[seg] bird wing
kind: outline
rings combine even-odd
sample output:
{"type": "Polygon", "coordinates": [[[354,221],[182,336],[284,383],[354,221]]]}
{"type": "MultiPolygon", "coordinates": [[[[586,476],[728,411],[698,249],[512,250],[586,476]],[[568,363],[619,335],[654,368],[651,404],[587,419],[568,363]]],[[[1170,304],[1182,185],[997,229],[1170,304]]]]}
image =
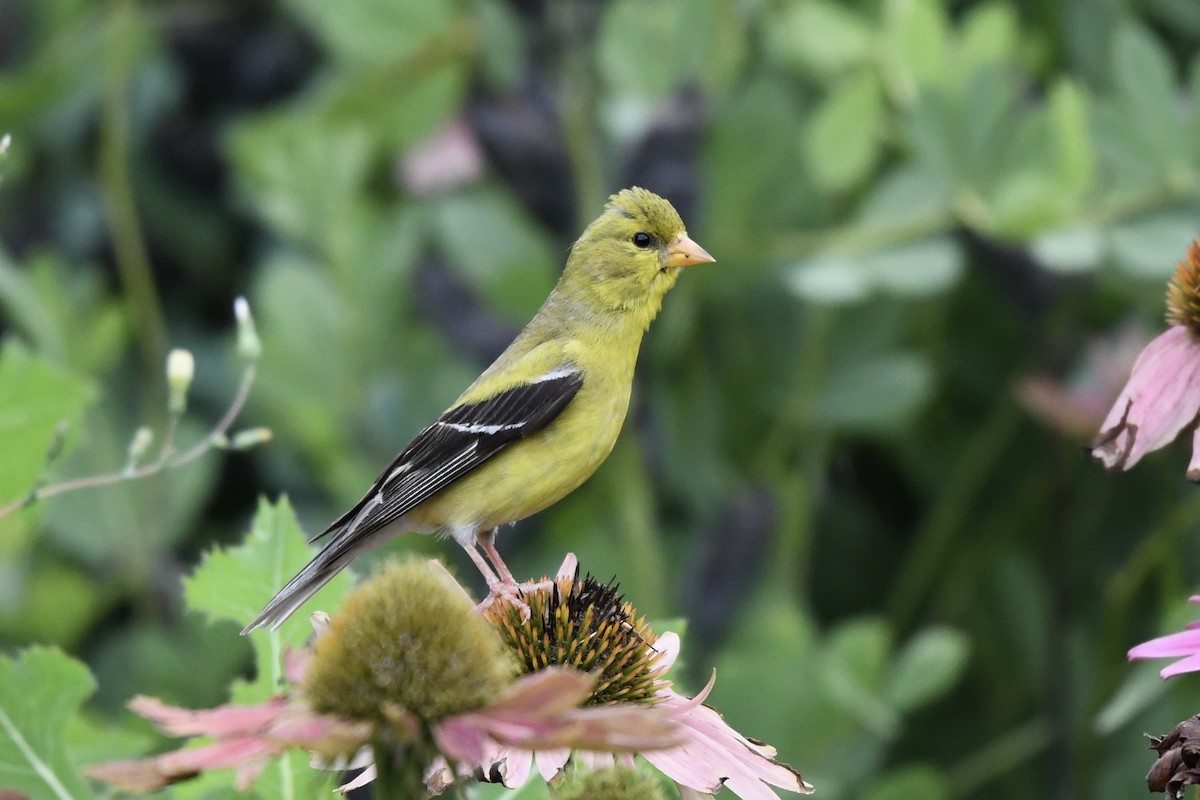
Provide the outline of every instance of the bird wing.
{"type": "Polygon", "coordinates": [[[583,384],[583,373],[574,365],[569,364],[555,368],[532,379],[505,389],[485,399],[454,406],[418,434],[382,473],[361,501],[335,521],[312,541],[344,528],[349,540],[338,544],[349,546],[389,524],[515,442],[545,428],[564,410],[583,384]]]}

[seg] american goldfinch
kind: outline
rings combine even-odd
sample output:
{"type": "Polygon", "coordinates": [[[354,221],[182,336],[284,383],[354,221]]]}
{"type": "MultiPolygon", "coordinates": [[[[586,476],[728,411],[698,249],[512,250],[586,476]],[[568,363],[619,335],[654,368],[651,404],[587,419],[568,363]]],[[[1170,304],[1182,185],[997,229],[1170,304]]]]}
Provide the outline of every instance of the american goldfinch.
{"type": "Polygon", "coordinates": [[[265,626],[275,628],[358,554],[403,533],[444,531],[454,538],[477,565],[493,594],[515,588],[515,581],[494,547],[497,528],[529,516],[560,500],[590,477],[612,450],[628,408],[635,363],[642,338],[683,267],[715,260],[688,236],[680,216],[668,201],[639,187],[613,194],[603,211],[573,246],[560,280],[538,312],[511,344],[450,407],[400,452],[361,500],[316,537],[332,536],[317,556],[281,589],[243,633],[265,626]]]}

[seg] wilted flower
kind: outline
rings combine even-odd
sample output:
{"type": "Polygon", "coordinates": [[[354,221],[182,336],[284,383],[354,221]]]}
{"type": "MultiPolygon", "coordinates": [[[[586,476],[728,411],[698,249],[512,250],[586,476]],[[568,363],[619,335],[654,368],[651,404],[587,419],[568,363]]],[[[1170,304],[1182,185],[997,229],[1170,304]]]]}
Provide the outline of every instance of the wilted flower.
{"type": "Polygon", "coordinates": [[[1176,725],[1167,735],[1160,737],[1150,736],[1151,748],[1160,755],[1146,776],[1148,788],[1151,792],[1163,792],[1174,800],[1180,800],[1189,785],[1200,784],[1200,716],[1194,716],[1176,725]]]}
{"type": "Polygon", "coordinates": [[[210,736],[213,743],[139,760],[110,763],[91,768],[88,774],[122,788],[139,791],[162,787],[209,769],[235,768],[239,788],[248,787],[271,759],[292,748],[306,749],[323,761],[347,759],[366,746],[375,756],[365,782],[381,772],[392,782],[423,782],[436,757],[440,763],[483,763],[501,749],[581,747],[618,750],[678,742],[670,723],[643,713],[590,713],[577,707],[592,694],[594,679],[574,669],[551,669],[516,679],[511,658],[493,629],[475,614],[470,599],[437,563],[392,566],[360,586],[331,620],[320,619],[315,645],[286,658],[287,692],[256,706],[226,706],[198,712],[172,708],[149,698],[137,698],[131,707],[172,735],[210,736]],[[629,746],[629,730],[639,731],[629,746]]]}
{"type": "MultiPolygon", "coordinates": [[[[1188,624],[1184,631],[1156,638],[1131,648],[1128,652],[1128,659],[1171,658],[1179,659],[1161,670],[1160,675],[1164,679],[1188,672],[1200,671],[1200,621],[1194,621],[1188,624]]],[[[1189,602],[1200,603],[1200,595],[1189,597],[1189,602]]]]}
{"type": "MultiPolygon", "coordinates": [[[[628,708],[643,709],[679,728],[683,740],[671,747],[639,750],[643,757],[677,784],[685,800],[713,795],[724,785],[741,798],[775,797],[769,785],[804,794],[813,790],[794,769],[775,760],[776,751],[768,745],[752,742],[727,725],[716,711],[703,705],[716,676],[695,699],[678,694],[665,676],[679,655],[680,639],[674,632],[657,636],[611,584],[602,584],[588,576],[580,580],[576,559],[568,555],[555,580],[536,585],[524,595],[530,613],[503,602],[492,605],[486,612],[518,655],[526,674],[565,664],[599,675],[586,704],[598,710],[628,708]]],[[[494,774],[508,787],[522,786],[534,764],[547,782],[562,772],[573,752],[570,748],[509,750],[501,751],[492,765],[481,765],[485,774],[494,774]]],[[[576,747],[574,756],[593,770],[620,764],[632,768],[633,757],[576,747]]]]}
{"type": "MultiPolygon", "coordinates": [[[[1130,377],[1091,445],[1091,453],[1109,469],[1128,470],[1146,454],[1171,442],[1184,428],[1194,424],[1200,409],[1200,243],[1199,239],[1189,247],[1186,259],[1180,262],[1169,286],[1167,299],[1169,328],[1146,346],[1135,363],[1130,377]]],[[[1200,481],[1200,435],[1199,431],[1193,438],[1193,455],[1186,474],[1189,480],[1200,481]]]]}

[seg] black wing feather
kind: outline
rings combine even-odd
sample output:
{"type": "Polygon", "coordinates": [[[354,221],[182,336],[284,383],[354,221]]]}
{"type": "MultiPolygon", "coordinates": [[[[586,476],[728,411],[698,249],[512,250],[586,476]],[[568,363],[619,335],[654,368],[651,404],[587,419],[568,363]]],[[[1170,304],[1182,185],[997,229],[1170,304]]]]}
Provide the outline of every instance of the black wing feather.
{"type": "Polygon", "coordinates": [[[457,406],[445,412],[433,423],[420,432],[406,448],[389,464],[363,499],[335,521],[313,541],[347,526],[370,504],[379,503],[355,526],[354,539],[369,535],[393,522],[419,504],[491,458],[510,444],[543,429],[560,414],[582,386],[583,376],[573,368],[554,377],[512,387],[482,402],[457,406]]]}

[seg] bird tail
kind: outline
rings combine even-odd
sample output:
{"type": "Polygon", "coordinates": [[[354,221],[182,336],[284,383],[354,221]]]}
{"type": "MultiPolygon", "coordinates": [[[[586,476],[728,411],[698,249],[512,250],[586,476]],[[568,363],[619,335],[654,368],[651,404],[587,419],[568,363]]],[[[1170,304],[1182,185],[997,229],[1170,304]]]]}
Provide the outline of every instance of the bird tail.
{"type": "Polygon", "coordinates": [[[256,629],[268,628],[275,630],[297,609],[347,565],[357,553],[355,549],[339,553],[332,552],[334,548],[330,547],[320,553],[315,557],[271,599],[258,616],[240,632],[245,635],[256,629]]]}

